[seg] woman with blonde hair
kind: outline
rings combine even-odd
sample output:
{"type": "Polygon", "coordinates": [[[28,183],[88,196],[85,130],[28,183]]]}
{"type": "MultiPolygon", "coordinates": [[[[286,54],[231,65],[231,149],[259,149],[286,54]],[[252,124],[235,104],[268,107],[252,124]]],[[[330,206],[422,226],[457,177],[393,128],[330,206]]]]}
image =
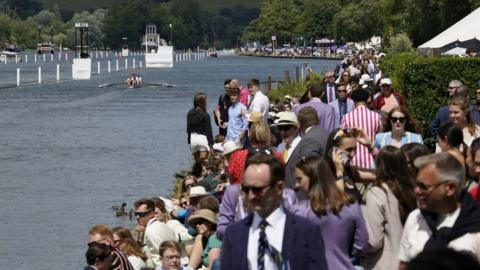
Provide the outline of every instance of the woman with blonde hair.
{"type": "Polygon", "coordinates": [[[270,128],[265,122],[262,121],[258,122],[253,122],[248,132],[248,136],[250,141],[251,146],[247,149],[239,150],[233,153],[229,161],[228,170],[230,177],[230,184],[241,184],[243,181],[243,175],[247,158],[249,154],[260,152],[271,154],[276,156],[283,162],[283,157],[281,153],[270,146],[270,128]]]}
{"type": "Polygon", "coordinates": [[[135,270],[139,270],[145,267],[146,263],[147,257],[140,248],[136,241],[134,239],[129,229],[125,227],[117,227],[113,229],[113,238],[114,246],[122,251],[127,257],[129,261],[135,270]]]}

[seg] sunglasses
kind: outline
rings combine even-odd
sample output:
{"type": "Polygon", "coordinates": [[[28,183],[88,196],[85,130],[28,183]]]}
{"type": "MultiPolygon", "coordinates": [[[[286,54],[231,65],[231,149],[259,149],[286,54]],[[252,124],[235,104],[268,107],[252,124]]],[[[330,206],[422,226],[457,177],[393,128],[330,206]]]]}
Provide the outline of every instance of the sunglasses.
{"type": "Polygon", "coordinates": [[[446,180],[442,181],[432,185],[426,184],[419,181],[416,181],[415,184],[420,190],[425,191],[432,190],[438,187],[443,184],[450,182],[450,180],[446,180]]]}
{"type": "Polygon", "coordinates": [[[141,217],[139,218],[144,217],[147,215],[147,214],[151,212],[152,211],[147,211],[145,212],[134,212],[134,216],[137,217],[141,217]]]}
{"type": "Polygon", "coordinates": [[[351,136],[351,132],[349,128],[346,128],[338,130],[336,134],[334,135],[333,140],[334,141],[336,141],[342,138],[349,137],[351,136]]]}
{"type": "Polygon", "coordinates": [[[270,187],[270,185],[268,185],[260,187],[256,187],[252,186],[242,185],[241,187],[242,193],[243,191],[246,195],[247,194],[251,191],[255,194],[259,194],[263,192],[266,188],[270,187]]]}
{"type": "Polygon", "coordinates": [[[391,86],[392,85],[384,84],[380,86],[383,87],[387,88],[391,86]]]}
{"type": "Polygon", "coordinates": [[[281,131],[286,131],[290,130],[292,126],[288,125],[284,125],[282,126],[278,126],[278,130],[281,131]]]}
{"type": "Polygon", "coordinates": [[[340,93],[346,93],[348,91],[346,90],[336,90],[340,93]]]}
{"type": "Polygon", "coordinates": [[[405,123],[406,120],[405,117],[391,117],[390,120],[392,123],[398,123],[396,122],[405,123]]]}
{"type": "Polygon", "coordinates": [[[480,95],[480,92],[477,92],[474,94],[479,95],[480,95]]]}

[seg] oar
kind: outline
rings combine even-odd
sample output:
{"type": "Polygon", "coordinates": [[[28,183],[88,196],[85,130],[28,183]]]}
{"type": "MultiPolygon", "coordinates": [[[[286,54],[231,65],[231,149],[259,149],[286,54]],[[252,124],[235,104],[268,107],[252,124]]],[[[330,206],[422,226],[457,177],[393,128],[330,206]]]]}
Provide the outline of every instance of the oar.
{"type": "Polygon", "coordinates": [[[144,84],[142,85],[149,86],[154,86],[169,87],[176,87],[176,85],[172,84],[155,83],[154,83],[150,83],[148,84],[144,84]]]}
{"type": "Polygon", "coordinates": [[[124,82],[120,82],[122,83],[105,83],[98,86],[99,88],[103,88],[112,86],[124,84],[124,82]]]}

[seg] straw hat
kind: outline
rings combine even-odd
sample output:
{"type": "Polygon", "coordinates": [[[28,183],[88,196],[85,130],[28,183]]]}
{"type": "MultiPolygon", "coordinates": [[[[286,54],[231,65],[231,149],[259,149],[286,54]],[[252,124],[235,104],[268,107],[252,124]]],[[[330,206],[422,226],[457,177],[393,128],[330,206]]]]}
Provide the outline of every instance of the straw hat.
{"type": "Polygon", "coordinates": [[[212,223],[213,224],[217,224],[217,217],[215,214],[215,213],[208,209],[199,209],[194,215],[190,216],[189,221],[188,219],[189,225],[193,228],[197,227],[196,226],[196,223],[197,225],[201,219],[206,220],[212,223]]]}
{"type": "Polygon", "coordinates": [[[227,155],[232,153],[236,150],[238,149],[238,145],[233,141],[226,141],[223,145],[223,150],[224,148],[223,155],[227,155]]]}
{"type": "Polygon", "coordinates": [[[189,197],[195,197],[209,195],[209,193],[207,193],[205,187],[201,186],[192,186],[189,191],[189,197]]]}
{"type": "Polygon", "coordinates": [[[294,112],[280,112],[277,114],[278,120],[277,118],[272,126],[280,126],[289,125],[298,126],[298,122],[297,117],[294,112]]]}

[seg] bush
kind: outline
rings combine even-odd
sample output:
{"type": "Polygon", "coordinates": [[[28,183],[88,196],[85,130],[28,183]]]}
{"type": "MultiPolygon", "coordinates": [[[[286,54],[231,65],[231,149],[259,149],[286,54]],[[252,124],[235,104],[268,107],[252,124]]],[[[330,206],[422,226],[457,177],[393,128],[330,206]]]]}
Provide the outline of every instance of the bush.
{"type": "Polygon", "coordinates": [[[446,105],[448,101],[447,86],[449,82],[454,79],[458,79],[464,82],[472,91],[476,89],[475,83],[480,79],[480,58],[457,58],[435,57],[425,57],[417,55],[413,53],[389,55],[381,60],[382,70],[384,74],[392,79],[395,89],[401,93],[404,97],[411,113],[417,118],[422,125],[424,138],[430,138],[428,126],[434,117],[438,109],[442,106],[446,105]]]}
{"type": "Polygon", "coordinates": [[[413,52],[414,50],[412,46],[412,42],[408,36],[408,35],[404,33],[400,33],[390,37],[389,43],[389,47],[387,48],[387,52],[390,53],[398,53],[409,52],[413,52]]]}
{"type": "Polygon", "coordinates": [[[323,80],[323,75],[316,73],[311,73],[309,81],[303,80],[298,82],[294,80],[286,81],[279,83],[278,87],[268,92],[267,95],[271,101],[277,101],[282,102],[285,95],[301,97],[305,92],[308,87],[312,82],[317,81],[323,80]]]}

